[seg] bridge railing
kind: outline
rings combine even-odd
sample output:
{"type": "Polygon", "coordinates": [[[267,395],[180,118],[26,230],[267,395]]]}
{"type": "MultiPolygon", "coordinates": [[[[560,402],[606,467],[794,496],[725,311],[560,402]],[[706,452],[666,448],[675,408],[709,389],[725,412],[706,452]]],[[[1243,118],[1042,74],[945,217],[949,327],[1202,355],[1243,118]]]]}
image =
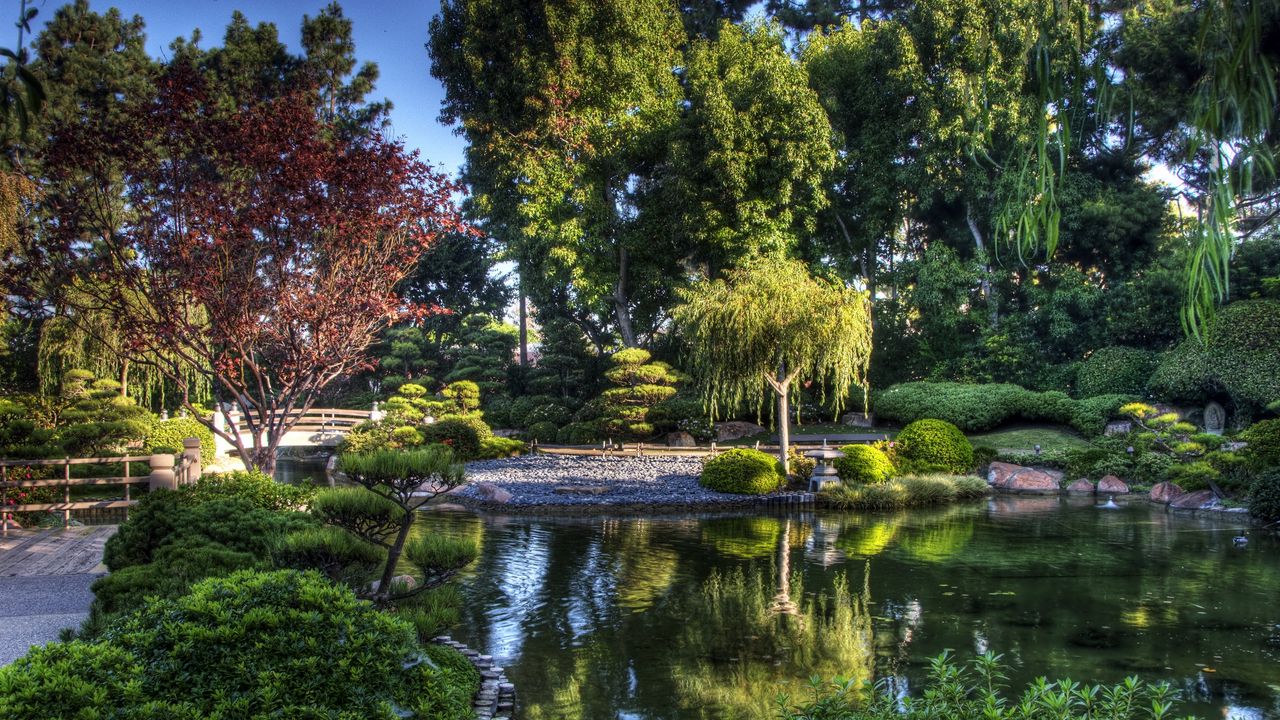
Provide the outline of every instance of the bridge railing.
{"type": "MultiPolygon", "coordinates": [[[[332,409],[325,408],[321,409],[314,408],[306,412],[294,411],[286,413],[277,413],[272,416],[273,419],[284,418],[296,421],[290,432],[301,432],[346,431],[370,418],[372,413],[368,410],[332,409]]],[[[242,417],[236,421],[236,430],[242,434],[250,432],[248,422],[242,417]]]]}
{"type": "Polygon", "coordinates": [[[134,485],[146,484],[149,489],[173,489],[182,484],[194,483],[202,474],[199,439],[189,438],[184,441],[184,452],[180,455],[163,453],[129,456],[32,460],[28,459],[0,459],[0,531],[7,535],[14,513],[37,512],[62,512],[64,527],[69,526],[73,511],[127,508],[137,504],[132,492],[134,485]],[[122,486],[124,499],[72,501],[72,487],[122,486]],[[62,491],[62,502],[44,503],[24,503],[16,501],[23,488],[60,487],[62,491]],[[109,465],[122,467],[122,475],[94,477],[72,477],[72,467],[83,465],[109,465]],[[31,478],[28,473],[19,474],[24,468],[53,468],[53,478],[31,478]]]}

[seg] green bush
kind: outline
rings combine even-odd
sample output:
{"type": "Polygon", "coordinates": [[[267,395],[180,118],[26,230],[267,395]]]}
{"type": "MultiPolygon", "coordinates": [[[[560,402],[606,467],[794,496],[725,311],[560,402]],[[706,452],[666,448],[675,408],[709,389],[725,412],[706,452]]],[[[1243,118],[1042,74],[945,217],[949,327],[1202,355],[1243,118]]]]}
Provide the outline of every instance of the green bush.
{"type": "Polygon", "coordinates": [[[920,468],[952,473],[965,473],[973,468],[973,448],[969,441],[955,425],[941,420],[923,419],[911,423],[900,432],[895,439],[898,455],[907,467],[920,468]]]}
{"type": "Polygon", "coordinates": [[[1262,410],[1280,399],[1280,300],[1246,300],[1232,303],[1220,309],[1208,326],[1203,346],[1196,339],[1188,339],[1163,356],[1149,383],[1149,390],[1157,396],[1175,402],[1202,402],[1225,390],[1240,412],[1248,413],[1262,410]]]}
{"type": "Polygon", "coordinates": [[[308,486],[290,485],[277,482],[270,476],[255,470],[251,471],[236,471],[204,475],[194,484],[181,486],[177,491],[183,504],[196,505],[218,499],[236,499],[245,501],[256,508],[274,511],[300,510],[308,503],[314,494],[314,488],[308,486]]]}
{"type": "Polygon", "coordinates": [[[510,411],[512,403],[511,398],[504,396],[496,396],[489,399],[483,408],[484,419],[492,427],[504,428],[510,426],[510,411]]]}
{"type": "MultiPolygon", "coordinates": [[[[141,688],[144,667],[134,656],[122,649],[109,644],[77,642],[33,646],[28,654],[9,665],[0,668],[0,716],[10,720],[58,720],[134,718],[141,720],[144,715],[125,711],[143,703],[141,688]]],[[[158,702],[152,709],[153,717],[191,717],[175,713],[164,703],[158,702]]]]}
{"type": "Polygon", "coordinates": [[[987,466],[992,462],[998,459],[1000,454],[997,448],[984,445],[978,445],[973,447],[974,455],[974,464],[975,468],[983,468],[987,466]]]}
{"type": "Polygon", "coordinates": [[[483,440],[493,437],[491,429],[479,418],[468,416],[446,416],[433,423],[422,427],[422,434],[426,443],[438,443],[450,446],[460,459],[467,460],[476,458],[479,454],[483,440]]]}
{"type": "Polygon", "coordinates": [[[337,450],[339,454],[348,453],[365,453],[395,447],[392,437],[395,430],[403,425],[398,420],[389,418],[381,421],[366,421],[355,425],[339,443],[337,450]]]}
{"type": "Polygon", "coordinates": [[[705,460],[699,482],[705,487],[714,491],[739,494],[765,494],[777,490],[785,480],[780,461],[763,452],[746,448],[735,448],[705,460]]]}
{"type": "Polygon", "coordinates": [[[241,571],[227,577],[204,580],[183,597],[150,604],[105,632],[105,640],[134,656],[145,668],[140,687],[145,698],[185,704],[200,716],[243,717],[250,707],[256,717],[339,717],[397,718],[393,706],[415,702],[422,689],[418,681],[434,679],[415,660],[421,654],[412,625],[357,599],[350,590],[331,584],[318,573],[241,571]]]}
{"type": "Polygon", "coordinates": [[[1248,504],[1251,514],[1265,521],[1280,521],[1280,467],[1274,467],[1259,474],[1254,480],[1250,488],[1248,499],[1248,504]]]}
{"type": "Polygon", "coordinates": [[[559,444],[572,445],[596,445],[603,439],[603,434],[598,423],[594,422],[574,422],[560,429],[557,433],[556,439],[559,444]]]}
{"type": "Polygon", "coordinates": [[[792,476],[802,481],[807,482],[812,476],[817,464],[817,459],[806,456],[797,447],[793,446],[788,449],[788,463],[792,476]]]}
{"type": "Polygon", "coordinates": [[[882,483],[863,485],[838,485],[823,490],[819,497],[824,504],[843,510],[889,510],[943,504],[959,499],[967,499],[984,496],[989,490],[986,482],[980,478],[969,476],[955,476],[943,474],[898,476],[882,483]]]}
{"type": "Polygon", "coordinates": [[[1245,429],[1240,435],[1240,439],[1247,443],[1244,453],[1254,467],[1259,469],[1280,466],[1280,417],[1257,422],[1245,429]]]}
{"type": "Polygon", "coordinates": [[[553,422],[535,422],[527,428],[524,434],[526,438],[540,442],[555,442],[559,430],[553,422]]]}
{"type": "Polygon", "coordinates": [[[869,484],[884,482],[890,478],[895,470],[893,464],[883,452],[872,446],[861,444],[849,444],[840,448],[844,456],[835,460],[834,465],[841,480],[846,483],[869,484]]]}
{"type": "Polygon", "coordinates": [[[204,462],[211,462],[216,456],[215,438],[211,430],[193,418],[178,417],[165,420],[159,420],[152,424],[143,442],[145,448],[150,452],[157,452],[156,448],[162,447],[175,449],[181,452],[184,440],[189,437],[197,437],[200,441],[201,455],[204,462]]]}
{"type": "Polygon", "coordinates": [[[1116,394],[1141,395],[1145,390],[1155,365],[1155,356],[1149,351],[1131,347],[1114,346],[1097,349],[1080,366],[1076,380],[1076,388],[1079,396],[1087,398],[1102,395],[1116,394]]]}
{"type": "Polygon", "coordinates": [[[1059,391],[1035,392],[1012,384],[971,384],[947,382],[913,382],[895,385],[875,395],[874,404],[877,415],[883,420],[905,424],[927,418],[944,420],[967,432],[982,432],[1016,420],[1069,424],[1086,435],[1095,436],[1102,434],[1106,423],[1120,406],[1134,399],[1128,396],[1103,395],[1076,401],[1059,391]]]}
{"type": "Polygon", "coordinates": [[[530,430],[534,425],[549,423],[558,428],[569,423],[573,414],[566,406],[556,403],[547,403],[536,407],[526,415],[525,421],[530,430]]]}
{"type": "Polygon", "coordinates": [[[512,438],[492,437],[481,441],[481,449],[475,459],[495,459],[508,457],[526,452],[528,448],[524,442],[512,438]]]}
{"type": "Polygon", "coordinates": [[[529,416],[534,409],[543,405],[558,403],[558,398],[546,395],[521,396],[511,401],[508,410],[508,419],[512,427],[522,429],[527,428],[530,423],[529,416]]]}

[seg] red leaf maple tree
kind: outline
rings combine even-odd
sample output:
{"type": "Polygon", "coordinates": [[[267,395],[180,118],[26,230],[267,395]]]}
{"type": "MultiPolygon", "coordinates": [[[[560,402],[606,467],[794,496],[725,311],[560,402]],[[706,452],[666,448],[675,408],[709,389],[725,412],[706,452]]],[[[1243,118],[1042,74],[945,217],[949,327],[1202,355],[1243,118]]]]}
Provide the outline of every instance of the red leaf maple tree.
{"type": "Polygon", "coordinates": [[[200,418],[185,392],[191,369],[207,376],[223,404],[218,410],[232,429],[228,400],[242,408],[252,444],[205,416],[200,420],[238,449],[247,464],[271,473],[280,439],[313,404],[319,391],[336,379],[372,366],[368,349],[379,330],[410,315],[439,309],[406,306],[392,291],[438,234],[465,229],[452,199],[458,187],[398,143],[374,133],[347,132],[321,121],[308,91],[229,107],[214,100],[197,70],[177,64],[160,79],[155,96],[136,102],[122,120],[78,122],[56,129],[45,161],[50,182],[65,189],[51,196],[49,225],[36,241],[44,272],[64,287],[76,287],[63,300],[119,318],[129,362],[153,364],[183,391],[184,405],[200,418]]]}

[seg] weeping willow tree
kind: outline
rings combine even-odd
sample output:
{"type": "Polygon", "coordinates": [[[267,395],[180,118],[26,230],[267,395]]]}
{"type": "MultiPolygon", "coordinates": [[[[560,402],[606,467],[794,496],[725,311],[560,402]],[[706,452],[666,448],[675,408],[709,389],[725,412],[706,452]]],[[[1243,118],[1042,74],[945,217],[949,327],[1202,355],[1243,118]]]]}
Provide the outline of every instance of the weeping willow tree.
{"type": "Polygon", "coordinates": [[[684,302],[673,313],[691,350],[686,366],[697,380],[708,412],[714,418],[750,403],[762,409],[767,388],[776,396],[781,459],[788,472],[789,424],[789,396],[793,382],[817,382],[825,402],[827,391],[835,390],[835,413],[841,411],[846,393],[854,386],[861,387],[865,396],[873,337],[868,294],[812,276],[804,264],[783,257],[760,258],[725,273],[722,279],[702,282],[681,293],[684,302]]]}

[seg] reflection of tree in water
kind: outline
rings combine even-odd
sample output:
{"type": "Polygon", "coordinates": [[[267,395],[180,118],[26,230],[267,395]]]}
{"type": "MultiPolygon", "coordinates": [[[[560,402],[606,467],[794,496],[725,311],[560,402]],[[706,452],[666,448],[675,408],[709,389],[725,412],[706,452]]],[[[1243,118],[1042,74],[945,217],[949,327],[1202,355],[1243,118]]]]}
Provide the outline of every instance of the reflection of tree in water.
{"type": "Polygon", "coordinates": [[[684,603],[685,627],[674,650],[673,673],[684,706],[708,718],[762,718],[775,716],[778,696],[785,693],[797,698],[808,690],[808,678],[840,676],[870,681],[873,667],[872,627],[868,608],[869,572],[865,571],[861,587],[854,592],[844,574],[836,575],[832,591],[805,596],[799,572],[779,581],[779,568],[773,565],[713,573],[684,603]],[[793,610],[779,613],[776,595],[785,584],[793,610]]]}

